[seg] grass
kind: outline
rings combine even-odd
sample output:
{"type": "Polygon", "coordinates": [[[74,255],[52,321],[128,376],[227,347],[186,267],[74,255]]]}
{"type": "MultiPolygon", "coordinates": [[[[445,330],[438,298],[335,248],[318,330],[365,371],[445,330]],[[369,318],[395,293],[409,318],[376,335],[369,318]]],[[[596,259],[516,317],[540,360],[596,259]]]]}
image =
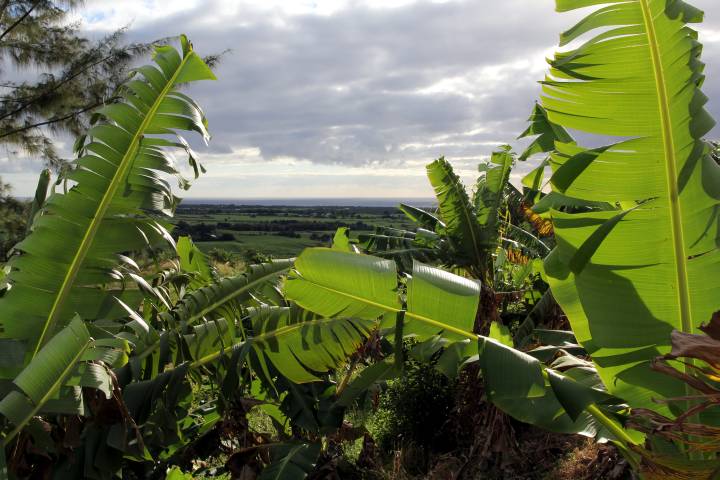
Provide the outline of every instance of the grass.
{"type": "Polygon", "coordinates": [[[301,238],[292,238],[275,235],[261,234],[236,234],[236,241],[200,241],[196,242],[197,246],[205,253],[215,248],[224,250],[230,253],[242,253],[248,250],[254,250],[271,256],[275,258],[288,257],[292,257],[296,255],[305,248],[313,246],[325,246],[325,243],[312,240],[303,235],[301,238]]]}

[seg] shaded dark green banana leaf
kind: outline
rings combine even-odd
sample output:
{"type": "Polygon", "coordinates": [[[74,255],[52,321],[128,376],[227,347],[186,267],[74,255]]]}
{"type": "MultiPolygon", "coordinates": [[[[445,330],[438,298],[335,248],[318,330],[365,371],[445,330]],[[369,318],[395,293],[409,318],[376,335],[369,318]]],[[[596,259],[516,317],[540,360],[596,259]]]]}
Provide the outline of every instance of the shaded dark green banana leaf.
{"type": "Polygon", "coordinates": [[[259,480],[304,480],[313,469],[321,451],[321,445],[318,443],[306,443],[296,442],[292,443],[281,444],[271,447],[270,454],[272,463],[262,471],[259,480]]]}
{"type": "Polygon", "coordinates": [[[281,374],[294,383],[306,383],[320,380],[317,375],[338,367],[357,351],[369,334],[374,326],[372,321],[359,318],[324,318],[295,306],[285,307],[270,306],[253,309],[249,312],[253,335],[250,341],[266,376],[270,376],[265,362],[269,361],[281,374]]]}
{"type": "Polygon", "coordinates": [[[443,158],[439,158],[426,166],[428,178],[434,189],[440,215],[445,225],[444,231],[454,246],[457,253],[461,258],[457,259],[465,266],[474,266],[478,268],[490,260],[487,248],[488,243],[485,238],[472,203],[460,179],[454,172],[449,162],[443,158]]]}
{"type": "Polygon", "coordinates": [[[81,388],[86,387],[101,390],[106,398],[110,398],[114,387],[107,365],[121,366],[126,362],[129,349],[126,341],[118,338],[96,340],[92,338],[84,323],[79,317],[75,317],[68,325],[61,330],[42,348],[31,362],[13,379],[11,389],[5,392],[0,403],[0,413],[8,421],[3,430],[3,446],[7,445],[22,429],[28,425],[33,417],[42,413],[60,413],[72,415],[84,415],[86,411],[81,388]]]}
{"type": "Polygon", "coordinates": [[[420,227],[440,234],[445,228],[444,222],[435,215],[423,209],[401,203],[398,207],[406,216],[420,227]]]}

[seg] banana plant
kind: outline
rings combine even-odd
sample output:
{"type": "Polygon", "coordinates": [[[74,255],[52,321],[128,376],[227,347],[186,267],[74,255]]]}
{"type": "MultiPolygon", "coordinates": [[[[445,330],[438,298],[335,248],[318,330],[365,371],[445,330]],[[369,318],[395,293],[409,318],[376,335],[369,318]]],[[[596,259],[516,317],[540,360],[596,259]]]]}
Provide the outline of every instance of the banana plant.
{"type": "MultiPolygon", "coordinates": [[[[156,312],[147,321],[131,308],[126,306],[127,320],[97,320],[87,326],[78,317],[52,340],[19,377],[17,387],[34,401],[38,397],[23,378],[48,379],[43,375],[48,368],[46,350],[55,355],[53,384],[47,387],[51,393],[60,389],[79,391],[79,387],[99,388],[106,395],[91,402],[88,418],[84,423],[84,435],[88,438],[73,455],[59,462],[54,470],[60,474],[75,478],[114,475],[123,465],[123,457],[139,466],[163,465],[191,442],[210,432],[232,405],[233,399],[248,388],[244,385],[252,376],[267,379],[269,384],[282,383],[296,396],[304,394],[304,387],[293,382],[316,382],[328,370],[336,368],[358,349],[372,328],[372,322],[355,318],[321,318],[292,304],[283,305],[257,304],[267,282],[274,283],[293,264],[288,260],[248,267],[248,271],[236,277],[213,281],[176,299],[170,310],[156,312]],[[66,348],[58,353],[57,339],[61,334],[66,348]],[[116,411],[114,420],[95,420],[108,415],[108,411],[116,411]],[[92,360],[97,363],[77,365],[77,355],[82,360],[92,360]],[[202,400],[196,394],[199,387],[205,390],[202,400]],[[97,360],[114,367],[112,373],[97,360]],[[65,362],[58,361],[61,354],[68,358],[65,362]],[[55,373],[61,367],[66,374],[55,373]]],[[[310,404],[295,414],[297,407],[290,395],[285,395],[282,406],[287,406],[290,422],[306,425],[315,417],[310,404]]],[[[19,415],[32,416],[39,410],[16,409],[20,394],[15,392],[0,403],[0,410],[14,423],[19,415]]],[[[78,410],[69,411],[66,403],[64,413],[86,414],[78,410]]],[[[190,267],[202,271],[206,268],[196,264],[190,267]]],[[[47,436],[33,430],[32,435],[47,436]]]]}
{"type": "Polygon", "coordinates": [[[508,146],[493,152],[489,163],[480,165],[480,174],[473,195],[469,195],[449,162],[442,157],[426,166],[428,178],[435,191],[439,209],[436,214],[408,205],[400,204],[399,209],[419,227],[415,232],[383,227],[374,234],[361,236],[360,240],[368,252],[397,259],[411,268],[410,259],[415,258],[422,261],[442,264],[450,268],[461,268],[474,278],[484,278],[488,284],[492,284],[492,260],[498,246],[511,244],[529,250],[534,256],[544,256],[548,250],[544,243],[529,232],[501,217],[510,198],[517,192],[508,180],[515,160],[508,146]]]}
{"type": "Polygon", "coordinates": [[[170,46],[157,48],[155,59],[159,67],[145,66],[138,69],[135,76],[120,93],[123,101],[103,107],[95,124],[76,146],[80,156],[64,179],[76,183],[65,193],[55,193],[47,199],[33,224],[31,234],[16,246],[18,253],[8,262],[11,270],[6,279],[12,288],[0,301],[0,323],[2,327],[2,343],[24,349],[25,363],[1,366],[3,374],[8,375],[32,359],[44,344],[77,313],[84,319],[91,320],[105,315],[107,294],[99,286],[121,280],[117,253],[143,248],[149,240],[163,236],[167,232],[149,215],[167,213],[174,203],[168,184],[157,175],[158,170],[178,174],[171,156],[163,147],[186,147],[184,141],[172,142],[163,138],[153,138],[149,134],[172,134],[185,129],[199,130],[207,139],[206,122],[201,110],[191,99],[178,91],[178,85],[192,81],[215,78],[183,36],[181,54],[170,46]]]}
{"type": "Polygon", "coordinates": [[[590,6],[595,7],[573,27],[561,35],[561,46],[580,41],[579,47],[557,53],[550,62],[550,70],[542,84],[542,104],[551,123],[601,138],[612,136],[622,139],[599,147],[586,147],[557,139],[550,159],[552,192],[590,202],[603,202],[613,207],[601,211],[551,212],[558,244],[545,263],[553,294],[568,316],[577,340],[586,348],[609,392],[626,400],[631,407],[651,409],[667,417],[674,416],[666,403],[655,403],[653,399],[684,397],[686,387],[681,381],[649,369],[650,360],[671,351],[670,337],[673,330],[690,334],[717,309],[720,287],[717,272],[720,265],[717,236],[720,195],[720,168],[711,155],[711,146],[701,139],[715,124],[703,107],[707,100],[700,89],[704,79],[697,34],[687,24],[702,21],[702,12],[682,1],[650,0],[610,1],[556,0],[557,10],[562,12],[590,6]]]}
{"type": "Polygon", "coordinates": [[[126,275],[128,259],[120,253],[136,250],[169,236],[161,223],[161,217],[170,213],[175,202],[170,187],[158,172],[179,175],[173,158],[165,147],[179,147],[189,153],[191,163],[196,164],[193,154],[178,132],[195,129],[208,139],[205,116],[195,102],[177,89],[180,85],[198,80],[214,79],[213,74],[194,51],[186,38],[181,37],[181,52],[169,46],[159,47],[154,56],[157,67],[149,65],[136,69],[134,76],[118,93],[120,101],[102,107],[94,117],[92,127],[75,145],[79,156],[62,180],[69,188],[44,200],[35,215],[29,235],[15,247],[16,254],[8,262],[9,273],[4,279],[8,286],[0,300],[0,344],[5,355],[0,360],[0,379],[14,380],[17,389],[4,393],[2,409],[13,428],[5,438],[5,442],[26,425],[31,415],[16,415],[20,404],[30,405],[33,413],[45,411],[82,411],[82,396],[77,395],[78,388],[66,388],[59,381],[67,377],[57,369],[82,376],[79,386],[88,386],[90,372],[102,372],[82,353],[93,345],[83,324],[94,320],[118,318],[125,316],[122,304],[137,304],[142,296],[140,291],[125,284],[137,278],[131,274],[126,275]],[[34,385],[16,383],[22,378],[34,378],[34,385]],[[155,135],[177,135],[176,142],[155,135]]]}
{"type": "Polygon", "coordinates": [[[113,383],[109,368],[114,365],[122,365],[126,362],[130,349],[127,341],[121,338],[103,339],[93,339],[83,321],[77,316],[59,332],[39,351],[37,356],[12,380],[12,387],[0,401],[0,412],[7,421],[2,439],[3,447],[7,446],[24,427],[40,412],[49,412],[83,416],[86,410],[81,391],[82,387],[98,389],[108,398],[112,396],[113,383]]]}
{"type": "MultiPolygon", "coordinates": [[[[472,196],[468,194],[449,162],[442,157],[426,166],[427,174],[439,202],[436,214],[401,203],[399,209],[419,227],[414,232],[383,227],[373,234],[361,236],[360,241],[366,252],[396,260],[402,271],[411,271],[414,260],[462,271],[471,278],[481,279],[483,283],[483,309],[478,315],[477,329],[485,332],[493,321],[498,320],[496,299],[498,291],[502,300],[520,295],[530,288],[529,280],[533,271],[530,259],[544,257],[550,251],[547,244],[525,228],[525,219],[513,212],[520,211],[521,194],[509,181],[511,170],[515,162],[515,156],[507,145],[493,152],[489,162],[479,166],[480,173],[472,196]]],[[[543,292],[538,292],[534,299],[540,298],[543,292]]]]}
{"type": "MultiPolygon", "coordinates": [[[[615,439],[622,445],[632,445],[637,442],[622,429],[618,416],[622,413],[622,402],[602,389],[600,380],[586,362],[563,352],[572,344],[523,353],[508,346],[506,336],[487,337],[473,333],[473,325],[480,298],[479,283],[415,261],[412,274],[398,276],[397,267],[392,260],[366,255],[321,248],[311,248],[304,251],[298,258],[285,283],[284,294],[305,309],[327,318],[350,316],[375,322],[384,334],[418,338],[421,342],[438,336],[444,339],[445,355],[458,359],[458,363],[474,355],[478,356],[489,398],[502,409],[527,422],[560,432],[570,432],[615,439]],[[545,361],[553,361],[553,365],[544,365],[545,361]]],[[[360,381],[363,385],[354,392],[389,374],[390,364],[383,363],[360,381]]],[[[346,405],[352,401],[352,394],[340,396],[339,403],[346,405]]]]}

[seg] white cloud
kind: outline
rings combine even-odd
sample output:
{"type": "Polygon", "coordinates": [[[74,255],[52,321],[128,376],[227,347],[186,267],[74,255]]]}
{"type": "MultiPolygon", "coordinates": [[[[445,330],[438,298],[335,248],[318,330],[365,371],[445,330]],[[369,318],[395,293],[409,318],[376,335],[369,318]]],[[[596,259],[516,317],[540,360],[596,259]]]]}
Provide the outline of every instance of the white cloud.
{"type": "Polygon", "coordinates": [[[160,0],[125,0],[119,1],[91,0],[73,14],[74,19],[81,21],[84,29],[91,31],[98,31],[103,32],[112,31],[126,26],[137,27],[151,24],[164,16],[169,16],[193,9],[201,5],[203,0],[175,0],[171,2],[160,0]]]}

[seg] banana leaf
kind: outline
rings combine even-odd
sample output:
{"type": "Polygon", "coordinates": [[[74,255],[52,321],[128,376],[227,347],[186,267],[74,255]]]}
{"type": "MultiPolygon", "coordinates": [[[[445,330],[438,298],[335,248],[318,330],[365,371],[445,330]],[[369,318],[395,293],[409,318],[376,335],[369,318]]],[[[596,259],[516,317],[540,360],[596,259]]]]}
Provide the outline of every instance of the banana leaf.
{"type": "Polygon", "coordinates": [[[16,246],[18,253],[9,261],[10,273],[5,277],[11,288],[0,300],[0,344],[21,344],[26,351],[22,362],[0,365],[0,377],[11,378],[37,355],[43,346],[77,314],[86,321],[109,317],[102,309],[109,298],[105,286],[124,279],[117,254],[136,250],[170,237],[160,219],[171,213],[176,202],[168,182],[161,177],[162,172],[180,176],[175,161],[166,148],[180,148],[188,152],[191,164],[196,165],[194,155],[178,132],[193,129],[209,139],[204,114],[194,101],[178,90],[183,83],[215,78],[183,35],[181,52],[170,46],[158,47],[153,58],[157,66],[147,65],[135,69],[133,78],[118,92],[121,100],[100,109],[90,130],[75,143],[79,156],[63,179],[74,184],[66,193],[55,193],[47,199],[35,218],[30,235],[16,246]],[[178,136],[176,142],[154,134],[178,136]]]}
{"type": "Polygon", "coordinates": [[[579,47],[556,54],[543,85],[542,103],[550,121],[564,128],[578,130],[602,140],[609,136],[622,138],[604,146],[584,147],[575,143],[557,142],[551,158],[553,192],[589,202],[605,202],[618,208],[604,211],[552,212],[558,246],[545,262],[553,294],[567,315],[577,338],[591,356],[608,391],[626,400],[633,407],[652,409],[671,416],[667,405],[652,400],[682,396],[685,388],[679,381],[650,370],[650,359],[669,352],[672,329],[691,334],[716,310],[720,296],[720,255],[717,237],[720,196],[720,168],[711,155],[711,147],[701,139],[715,124],[703,107],[708,100],[700,89],[704,79],[697,33],[686,24],[702,21],[702,12],[683,2],[660,0],[601,1],[597,0],[556,0],[558,12],[596,5],[571,29],[561,35],[561,46],[580,41],[579,47]]]}

